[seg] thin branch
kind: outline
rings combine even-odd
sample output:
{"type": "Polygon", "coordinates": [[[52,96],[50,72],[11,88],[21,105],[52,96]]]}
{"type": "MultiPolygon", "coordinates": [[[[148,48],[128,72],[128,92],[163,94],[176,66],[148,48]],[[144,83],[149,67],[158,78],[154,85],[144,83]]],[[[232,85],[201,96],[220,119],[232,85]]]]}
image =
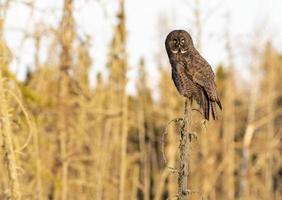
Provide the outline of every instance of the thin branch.
{"type": "Polygon", "coordinates": [[[162,134],[162,142],[161,149],[163,157],[164,162],[166,166],[166,167],[171,168],[167,166],[167,161],[165,153],[165,149],[166,137],[168,133],[168,130],[169,126],[172,122],[176,122],[177,123],[184,120],[182,119],[184,118],[175,118],[168,122],[162,134]]]}

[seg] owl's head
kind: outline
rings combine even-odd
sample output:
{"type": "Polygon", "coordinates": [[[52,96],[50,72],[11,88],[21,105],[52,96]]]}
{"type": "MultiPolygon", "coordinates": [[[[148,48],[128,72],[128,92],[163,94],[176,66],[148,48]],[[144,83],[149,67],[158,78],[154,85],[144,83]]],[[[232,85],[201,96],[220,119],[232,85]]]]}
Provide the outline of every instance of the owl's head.
{"type": "Polygon", "coordinates": [[[175,30],[171,32],[170,32],[167,37],[165,43],[167,53],[179,54],[183,54],[188,52],[194,49],[194,47],[192,39],[189,33],[184,30],[175,30]]]}

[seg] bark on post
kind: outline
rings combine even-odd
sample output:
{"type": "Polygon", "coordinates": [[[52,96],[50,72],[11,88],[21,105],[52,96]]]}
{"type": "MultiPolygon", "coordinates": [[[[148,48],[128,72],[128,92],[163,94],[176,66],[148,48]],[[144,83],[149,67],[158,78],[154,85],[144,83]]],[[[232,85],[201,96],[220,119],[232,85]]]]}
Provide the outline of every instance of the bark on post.
{"type": "Polygon", "coordinates": [[[191,116],[192,112],[190,103],[188,99],[186,99],[185,104],[184,116],[183,120],[183,124],[180,131],[180,135],[179,154],[180,159],[179,161],[178,182],[178,200],[187,200],[188,198],[188,186],[187,188],[188,182],[188,177],[189,167],[188,156],[191,140],[190,136],[191,132],[191,116]]]}

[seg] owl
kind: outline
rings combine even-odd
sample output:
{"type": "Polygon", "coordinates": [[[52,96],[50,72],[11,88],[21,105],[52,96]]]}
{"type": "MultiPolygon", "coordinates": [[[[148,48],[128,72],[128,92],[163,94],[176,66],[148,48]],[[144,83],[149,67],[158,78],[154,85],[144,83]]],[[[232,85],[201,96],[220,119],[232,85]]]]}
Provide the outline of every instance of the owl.
{"type": "Polygon", "coordinates": [[[218,118],[216,109],[217,105],[222,111],[222,106],[219,98],[217,92],[215,81],[215,76],[210,65],[200,54],[194,46],[192,39],[189,33],[184,30],[175,30],[170,32],[166,38],[165,43],[166,50],[168,55],[172,70],[172,78],[175,85],[179,93],[185,97],[191,100],[195,100],[201,108],[204,118],[208,120],[211,114],[214,120],[218,118]]]}

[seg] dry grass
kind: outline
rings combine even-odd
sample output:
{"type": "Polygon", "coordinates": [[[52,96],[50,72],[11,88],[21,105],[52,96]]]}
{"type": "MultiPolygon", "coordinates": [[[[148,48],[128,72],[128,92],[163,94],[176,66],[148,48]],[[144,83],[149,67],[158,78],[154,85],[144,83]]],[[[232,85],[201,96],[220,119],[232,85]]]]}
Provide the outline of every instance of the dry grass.
{"type": "MultiPolygon", "coordinates": [[[[187,192],[189,200],[199,199],[220,200],[242,200],[263,199],[280,200],[282,196],[282,186],[281,177],[282,163],[281,159],[282,93],[280,81],[282,77],[282,56],[272,47],[271,43],[256,48],[266,50],[261,54],[256,54],[257,63],[253,63],[252,68],[257,72],[252,74],[251,79],[257,80],[256,73],[265,75],[256,82],[256,89],[236,87],[240,77],[235,73],[232,48],[229,41],[226,52],[229,56],[229,66],[217,68],[217,83],[224,108],[218,121],[207,122],[203,127],[199,113],[193,111],[189,119],[193,119],[187,131],[181,131],[181,126],[170,125],[167,129],[167,145],[162,149],[162,132],[170,120],[182,115],[183,111],[183,100],[178,94],[170,78],[169,66],[162,66],[158,72],[160,76],[159,87],[152,91],[147,80],[146,63],[141,61],[137,81],[137,95],[131,96],[126,93],[127,79],[126,75],[130,67],[126,47],[127,36],[125,19],[124,1],[120,1],[120,6],[112,40],[110,44],[107,66],[109,76],[106,80],[101,74],[97,75],[95,87],[91,87],[88,80],[90,68],[93,62],[89,47],[92,38],[83,39],[79,38],[76,27],[80,22],[75,20],[73,1],[65,0],[62,10],[64,14],[58,21],[59,27],[46,27],[42,24],[36,34],[28,36],[35,41],[34,70],[30,72],[24,82],[19,82],[9,68],[14,52],[10,52],[2,35],[2,25],[0,28],[0,100],[1,136],[0,135],[2,161],[0,165],[0,199],[75,200],[117,200],[151,199],[160,200],[175,197],[180,197],[183,191],[187,192]],[[182,158],[189,156],[189,169],[188,185],[186,185],[188,172],[187,167],[188,161],[181,159],[180,170],[178,168],[179,133],[183,140],[191,130],[197,132],[198,138],[194,143],[181,143],[182,158]],[[45,55],[48,60],[43,62],[39,58],[42,36],[49,38],[51,43],[45,55]],[[152,100],[157,89],[159,93],[159,100],[152,100]],[[163,162],[162,151],[166,153],[167,163],[163,162]],[[178,187],[178,175],[177,171],[181,174],[178,187]],[[189,144],[189,152],[185,145],[189,144]]],[[[166,57],[159,56],[158,64],[163,62],[166,57]]],[[[196,13],[197,18],[202,13],[196,13]]],[[[202,26],[199,20],[197,26],[202,26]]]]}

